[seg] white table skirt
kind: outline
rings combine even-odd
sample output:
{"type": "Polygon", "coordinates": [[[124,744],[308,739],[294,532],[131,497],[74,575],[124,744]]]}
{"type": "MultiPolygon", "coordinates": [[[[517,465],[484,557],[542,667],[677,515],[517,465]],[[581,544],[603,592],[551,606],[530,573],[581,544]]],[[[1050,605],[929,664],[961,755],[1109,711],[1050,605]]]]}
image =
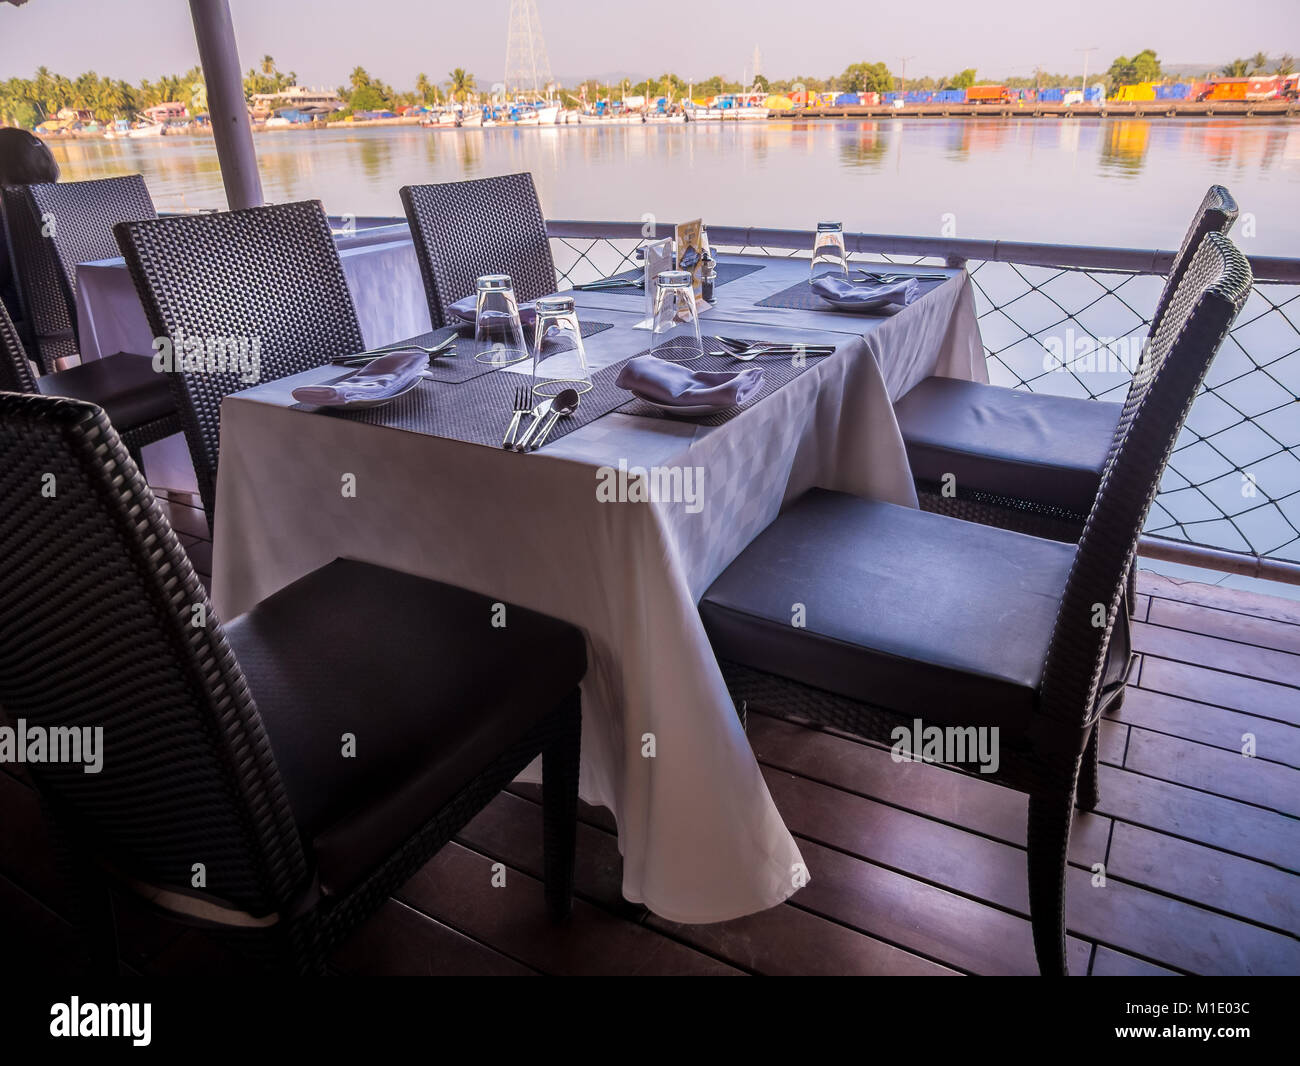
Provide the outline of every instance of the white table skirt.
{"type": "MultiPolygon", "coordinates": [[[[335,238],[366,346],[372,347],[414,336],[431,329],[427,302],[409,230],[402,224],[335,238]]],[[[123,259],[118,258],[81,264],[78,269],[77,306],[79,345],[84,362],[118,352],[152,355],[153,334],[123,259]]],[[[145,471],[152,485],[197,493],[197,483],[183,435],[177,434],[143,449],[145,471]]]]}
{"type": "MultiPolygon", "coordinates": [[[[703,632],[695,603],[720,571],[776,516],[783,502],[817,485],[915,506],[916,499],[891,402],[928,371],[979,378],[983,366],[970,283],[959,273],[917,304],[889,320],[815,315],[820,332],[783,330],[776,315],[745,327],[765,337],[837,342],[841,349],[720,428],[612,413],[528,456],[288,409],[292,387],[337,373],[328,367],[239,393],[224,402],[212,595],[222,616],[231,618],[311,570],[343,555],[451,583],[570,621],[588,635],[589,671],[583,685],[582,796],[611,809],[618,821],[624,896],[673,921],[701,923],[730,919],[776,905],[797,890],[804,874],[799,849],[776,811],[703,632]],[[610,503],[597,500],[597,468],[620,463],[703,471],[702,509],[696,514],[682,502],[610,503]],[[355,475],[356,498],[340,493],[343,474],[355,475]],[[652,734],[654,758],[642,753],[652,734]]],[[[649,334],[632,329],[640,305],[594,294],[601,309],[591,316],[616,321],[616,328],[588,339],[588,355],[597,369],[645,348],[649,334]]],[[[751,294],[722,291],[712,318],[755,321],[742,303],[788,286],[798,266],[777,262],[750,278],[751,294]]]]}

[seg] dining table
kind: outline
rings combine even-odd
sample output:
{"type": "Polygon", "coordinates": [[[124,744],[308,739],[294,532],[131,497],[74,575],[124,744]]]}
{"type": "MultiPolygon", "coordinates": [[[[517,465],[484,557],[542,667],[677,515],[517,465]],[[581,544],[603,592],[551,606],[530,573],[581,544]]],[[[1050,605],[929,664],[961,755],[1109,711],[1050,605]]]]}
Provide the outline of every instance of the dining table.
{"type": "Polygon", "coordinates": [[[972,285],[964,270],[930,268],[919,298],[888,313],[844,313],[806,299],[808,260],[723,255],[718,266],[731,268],[699,322],[704,335],[834,347],[829,356],[731,363],[765,368],[765,385],[739,408],[705,418],[673,417],[618,389],[613,379],[625,362],[650,348],[643,295],[635,290],[572,290],[580,320],[593,326],[583,345],[596,385],[543,448],[528,453],[501,448],[515,385],[529,382],[530,363],[476,368],[469,350],[442,361],[453,368],[390,406],[353,414],[323,411],[295,401],[294,388],[338,380],[341,367],[327,365],[236,393],[223,401],[211,595],[221,617],[232,618],[307,573],[341,556],[456,585],[573,623],[586,635],[589,667],[582,685],[582,799],[610,809],[617,823],[624,897],[671,921],[702,924],[732,919],[775,906],[816,876],[776,808],[701,624],[696,603],[719,574],[796,497],[815,486],[916,507],[918,501],[892,404],[927,375],[987,381],[972,285]]]}

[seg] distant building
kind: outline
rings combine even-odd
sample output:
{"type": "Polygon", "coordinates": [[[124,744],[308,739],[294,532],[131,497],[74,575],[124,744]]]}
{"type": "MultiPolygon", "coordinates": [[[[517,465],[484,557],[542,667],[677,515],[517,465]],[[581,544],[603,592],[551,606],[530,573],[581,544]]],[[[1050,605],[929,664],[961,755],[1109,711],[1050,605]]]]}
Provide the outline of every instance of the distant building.
{"type": "Polygon", "coordinates": [[[266,114],[286,108],[305,110],[309,108],[329,113],[343,109],[344,104],[336,91],[327,89],[316,89],[295,85],[279,92],[252,94],[252,110],[258,114],[266,114]]]}
{"type": "Polygon", "coordinates": [[[182,121],[189,119],[189,109],[183,104],[178,102],[164,102],[144,110],[143,114],[153,123],[164,123],[182,121]]]}

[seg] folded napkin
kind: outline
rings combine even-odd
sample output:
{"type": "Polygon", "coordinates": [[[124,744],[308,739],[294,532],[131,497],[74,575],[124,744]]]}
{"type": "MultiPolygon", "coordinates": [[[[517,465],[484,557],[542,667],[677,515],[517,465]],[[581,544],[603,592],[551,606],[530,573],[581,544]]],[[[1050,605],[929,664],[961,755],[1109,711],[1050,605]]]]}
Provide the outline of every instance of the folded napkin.
{"type": "Polygon", "coordinates": [[[904,306],[916,301],[920,284],[913,278],[893,283],[853,282],[843,277],[829,275],[814,279],[811,283],[811,288],[816,295],[840,309],[858,311],[878,310],[894,305],[904,306]]]}
{"type": "MultiPolygon", "coordinates": [[[[470,296],[449,305],[447,309],[452,324],[474,326],[476,317],[476,296],[470,296]]],[[[535,321],[536,313],[534,304],[530,302],[518,304],[521,325],[528,326],[535,321]]]]}
{"type": "Polygon", "coordinates": [[[679,364],[646,354],[627,361],[614,383],[645,400],[668,406],[712,406],[722,409],[743,403],[758,391],[764,380],[764,370],[760,367],[751,367],[735,372],[693,371],[679,364]]]}
{"type": "Polygon", "coordinates": [[[379,357],[350,375],[331,385],[300,386],[292,391],[294,399],[301,403],[326,407],[345,407],[351,404],[376,402],[399,395],[421,376],[428,366],[428,355],[421,350],[399,352],[379,357]]]}

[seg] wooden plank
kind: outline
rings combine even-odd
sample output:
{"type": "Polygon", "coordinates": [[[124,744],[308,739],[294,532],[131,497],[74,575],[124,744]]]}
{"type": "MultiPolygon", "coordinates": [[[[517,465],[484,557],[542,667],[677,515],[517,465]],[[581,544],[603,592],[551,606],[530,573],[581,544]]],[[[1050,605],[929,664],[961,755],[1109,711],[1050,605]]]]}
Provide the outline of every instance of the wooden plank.
{"type": "Polygon", "coordinates": [[[403,904],[391,899],[333,954],[331,965],[351,976],[381,975],[390,976],[522,976],[536,974],[531,969],[403,904]]]}
{"type": "Polygon", "coordinates": [[[1107,868],[1110,875],[1130,881],[1267,926],[1300,935],[1300,875],[1140,827],[1116,823],[1107,868]]]}
{"type": "Polygon", "coordinates": [[[517,870],[504,868],[505,886],[493,887],[493,861],[451,842],[402,887],[394,898],[538,971],[549,974],[724,975],[742,972],[638,924],[633,924],[577,898],[571,920],[562,925],[553,925],[546,913],[541,882],[517,870]]]}
{"type": "MultiPolygon", "coordinates": [[[[1022,847],[1026,840],[1027,796],[1014,790],[931,764],[894,761],[886,750],[755,713],[750,718],[749,737],[761,764],[825,783],[1022,847]]],[[[1071,857],[1086,864],[1104,859],[1109,832],[1109,820],[1093,814],[1078,817],[1071,840],[1071,857]]]]}
{"type": "MultiPolygon", "coordinates": [[[[1031,975],[1037,973],[1030,924],[1025,918],[801,838],[799,846],[811,873],[811,881],[792,899],[793,904],[896,943],[970,973],[982,975],[1031,975]]],[[[1086,973],[1091,945],[1071,936],[1068,943],[1071,974],[1086,973]]]]}
{"type": "MultiPolygon", "coordinates": [[[[1136,623],[1132,626],[1134,647],[1145,654],[1220,670],[1230,673],[1291,686],[1300,686],[1300,655],[1143,623],[1136,623]]],[[[1300,703],[1300,691],[1291,697],[1300,703]]]]}
{"type": "Polygon", "coordinates": [[[755,973],[783,976],[958,976],[957,971],[791,905],[785,904],[742,918],[708,925],[680,925],[651,916],[647,924],[755,973]]]}
{"type": "MultiPolygon", "coordinates": [[[[1024,854],[1022,850],[767,768],[764,775],[786,823],[799,835],[1027,917],[1027,889],[1024,854]]],[[[1092,887],[1092,871],[1072,865],[1068,871],[1067,926],[1077,936],[1190,972],[1223,974],[1284,973],[1300,971],[1300,941],[1133,885],[1111,876],[1103,887],[1092,887]]],[[[818,872],[810,867],[815,884],[818,872]]]]}
{"type": "Polygon", "coordinates": [[[1144,659],[1140,681],[1142,688],[1162,692],[1300,726],[1300,699],[1294,689],[1286,686],[1149,656],[1144,659]]]}
{"type": "MultiPolygon", "coordinates": [[[[1128,740],[1128,729],[1125,724],[1103,718],[1099,723],[1099,756],[1101,761],[1119,766],[1123,766],[1128,740]]],[[[1134,691],[1131,687],[1125,697],[1126,703],[1134,691]]]]}
{"type": "Polygon", "coordinates": [[[1153,624],[1296,654],[1300,654],[1300,624],[1289,623],[1167,599],[1156,599],[1145,621],[1153,624]]]}
{"type": "Polygon", "coordinates": [[[1283,869],[1300,870],[1300,822],[1284,815],[1139,774],[1103,765],[1100,770],[1100,811],[1116,819],[1138,824],[1246,857],[1273,864],[1283,869]]]}
{"type": "Polygon", "coordinates": [[[1201,605],[1300,625],[1300,602],[1286,598],[1269,596],[1249,591],[1175,579],[1147,571],[1139,571],[1138,591],[1160,598],[1201,605]]]}
{"type": "Polygon", "coordinates": [[[1125,769],[1264,807],[1294,816],[1300,816],[1300,771],[1284,765],[1246,757],[1240,754],[1135,727],[1131,732],[1125,769]]]}
{"type": "MultiPolygon", "coordinates": [[[[1256,757],[1300,768],[1300,728],[1271,720],[1144,689],[1130,688],[1121,709],[1110,713],[1115,721],[1240,753],[1244,734],[1251,733],[1256,737],[1256,757]]],[[[1109,760],[1120,766],[1121,761],[1109,760]]]]}
{"type": "Polygon", "coordinates": [[[1105,977],[1110,976],[1180,976],[1176,972],[1133,957],[1104,946],[1098,946],[1094,956],[1091,972],[1093,976],[1105,977]]]}

